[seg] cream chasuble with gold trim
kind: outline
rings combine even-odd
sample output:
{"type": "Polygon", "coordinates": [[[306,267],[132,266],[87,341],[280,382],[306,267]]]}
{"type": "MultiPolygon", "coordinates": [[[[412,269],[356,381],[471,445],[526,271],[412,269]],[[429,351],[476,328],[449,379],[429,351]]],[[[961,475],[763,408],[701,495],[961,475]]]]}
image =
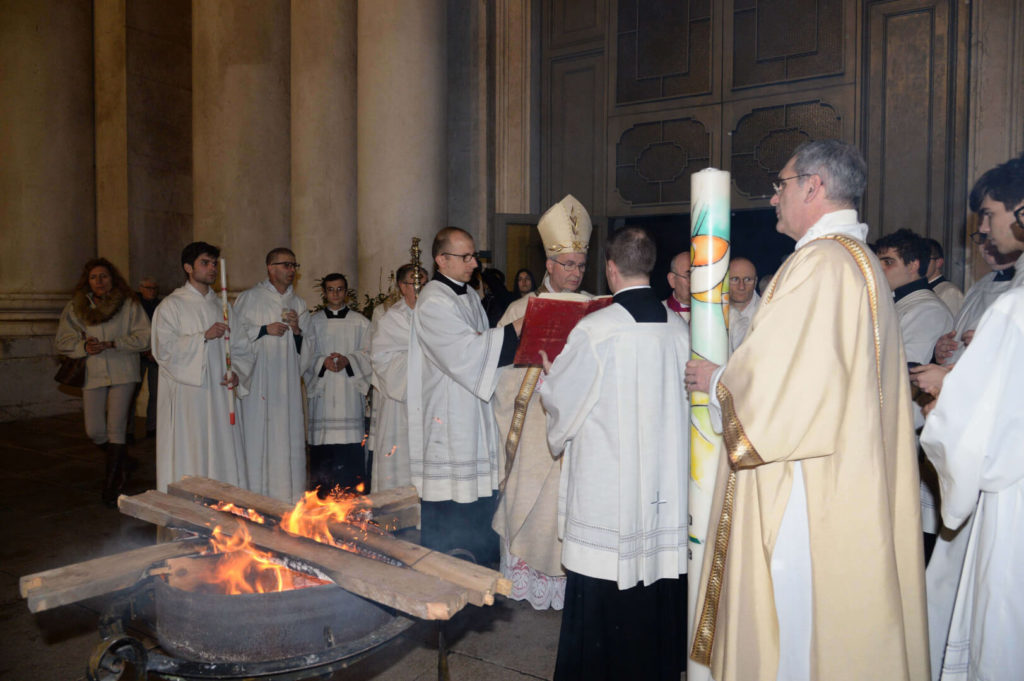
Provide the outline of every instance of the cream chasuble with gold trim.
{"type": "Polygon", "coordinates": [[[826,214],[807,234],[817,238],[801,243],[770,284],[746,339],[722,370],[717,388],[728,455],[721,461],[709,534],[713,543],[705,555],[691,657],[711,666],[715,681],[776,679],[779,667],[780,637],[771,563],[798,467],[803,483],[810,576],[809,678],[823,680],[928,679],[928,664],[923,561],[918,493],[918,475],[907,372],[896,313],[877,260],[860,240],[849,236],[858,225],[853,210],[826,214]]]}

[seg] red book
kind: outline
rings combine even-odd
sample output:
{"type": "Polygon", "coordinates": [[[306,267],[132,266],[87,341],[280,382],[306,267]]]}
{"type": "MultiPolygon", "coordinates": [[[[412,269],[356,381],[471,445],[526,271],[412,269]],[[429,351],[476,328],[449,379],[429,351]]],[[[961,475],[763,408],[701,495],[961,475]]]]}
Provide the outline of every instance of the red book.
{"type": "Polygon", "coordinates": [[[540,350],[544,350],[551,362],[561,352],[565,345],[570,332],[583,317],[612,303],[612,296],[588,298],[578,294],[547,294],[529,299],[514,363],[518,365],[542,365],[540,350]]]}

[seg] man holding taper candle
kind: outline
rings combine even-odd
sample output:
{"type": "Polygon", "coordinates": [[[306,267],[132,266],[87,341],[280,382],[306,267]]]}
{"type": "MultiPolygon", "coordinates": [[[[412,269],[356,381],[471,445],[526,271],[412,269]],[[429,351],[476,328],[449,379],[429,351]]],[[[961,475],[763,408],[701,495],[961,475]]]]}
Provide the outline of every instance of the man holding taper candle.
{"type": "Polygon", "coordinates": [[[295,502],[302,496],[306,485],[306,459],[301,387],[301,377],[314,359],[315,339],[306,302],[294,293],[293,286],[299,266],[291,249],[280,247],[272,250],[266,256],[268,278],[240,295],[235,303],[235,311],[242,324],[236,331],[247,336],[253,347],[256,360],[249,397],[241,403],[245,433],[249,490],[289,502],[295,502]]]}
{"type": "Polygon", "coordinates": [[[236,323],[230,308],[228,324],[224,324],[221,300],[212,288],[217,279],[219,248],[203,242],[194,242],[185,247],[180,258],[188,281],[164,299],[156,308],[152,322],[152,352],[160,371],[157,405],[158,412],[156,453],[158,490],[166,491],[168,484],[188,475],[209,477],[233,485],[246,486],[247,478],[241,422],[232,427],[229,417],[230,388],[245,396],[254,360],[248,340],[240,333],[230,333],[231,373],[225,371],[225,344],[231,328],[236,323]]]}
{"type": "Polygon", "coordinates": [[[751,679],[878,679],[924,681],[929,678],[917,467],[908,380],[895,309],[878,260],[864,242],[869,227],[857,220],[856,206],[866,184],[865,162],[856,148],[831,139],[802,144],[779,173],[772,202],[778,217],[777,230],[796,240],[796,249],[769,284],[746,338],[723,368],[701,360],[687,363],[688,388],[709,392],[723,431],[727,451],[720,464],[702,574],[691,658],[710,667],[716,681],[751,679]]]}

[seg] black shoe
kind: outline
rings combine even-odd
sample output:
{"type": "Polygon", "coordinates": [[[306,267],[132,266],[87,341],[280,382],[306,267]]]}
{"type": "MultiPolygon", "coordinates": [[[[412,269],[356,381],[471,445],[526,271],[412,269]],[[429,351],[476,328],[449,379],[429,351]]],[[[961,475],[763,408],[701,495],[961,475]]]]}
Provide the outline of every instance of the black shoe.
{"type": "Polygon", "coordinates": [[[117,498],[121,493],[127,478],[128,460],[125,444],[107,443],[107,459],[106,472],[103,491],[101,497],[104,504],[110,508],[117,508],[117,498]]]}

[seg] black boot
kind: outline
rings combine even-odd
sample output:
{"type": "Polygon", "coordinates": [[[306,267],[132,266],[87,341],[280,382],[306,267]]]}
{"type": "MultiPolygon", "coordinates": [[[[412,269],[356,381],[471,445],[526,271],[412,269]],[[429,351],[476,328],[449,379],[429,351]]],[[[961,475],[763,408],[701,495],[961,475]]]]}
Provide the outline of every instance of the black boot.
{"type": "Polygon", "coordinates": [[[107,443],[106,447],[108,451],[105,481],[102,496],[103,503],[110,508],[117,508],[117,497],[121,494],[127,475],[127,459],[126,446],[122,444],[107,443]]]}

